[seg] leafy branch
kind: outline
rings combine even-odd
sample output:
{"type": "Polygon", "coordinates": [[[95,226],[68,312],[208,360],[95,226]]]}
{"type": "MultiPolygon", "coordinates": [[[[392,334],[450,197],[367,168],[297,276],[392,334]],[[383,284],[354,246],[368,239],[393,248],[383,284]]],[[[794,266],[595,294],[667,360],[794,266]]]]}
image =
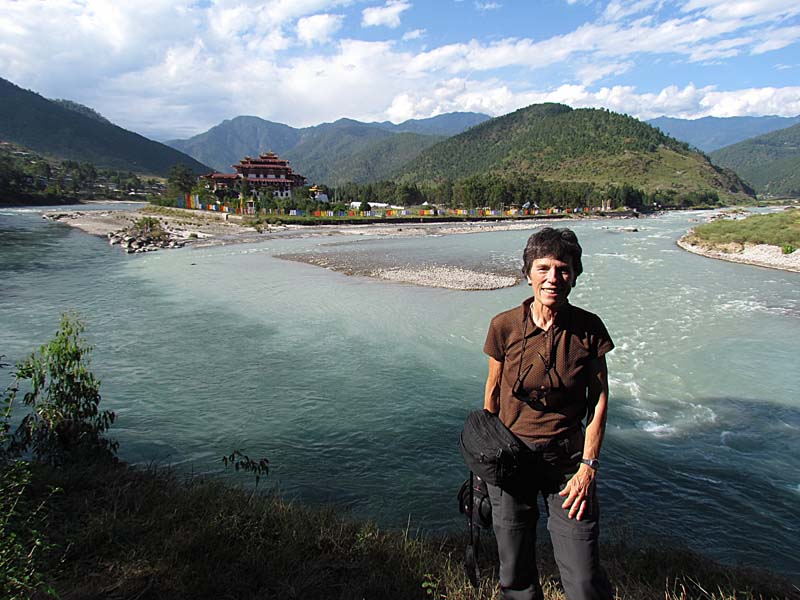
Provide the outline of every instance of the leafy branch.
{"type": "Polygon", "coordinates": [[[226,467],[232,466],[237,472],[241,470],[247,472],[253,473],[255,480],[256,487],[258,486],[261,476],[269,473],[269,459],[263,458],[255,461],[238,449],[234,449],[230,455],[223,456],[222,460],[226,467]]]}

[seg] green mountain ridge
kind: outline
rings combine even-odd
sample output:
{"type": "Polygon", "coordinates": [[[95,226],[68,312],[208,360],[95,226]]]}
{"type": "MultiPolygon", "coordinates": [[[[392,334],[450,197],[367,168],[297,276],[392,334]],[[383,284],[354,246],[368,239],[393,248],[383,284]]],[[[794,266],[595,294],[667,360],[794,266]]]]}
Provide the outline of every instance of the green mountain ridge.
{"type": "Polygon", "coordinates": [[[760,193],[778,196],[782,195],[800,196],[800,123],[793,126],[766,134],[734,144],[711,153],[711,160],[716,164],[734,171],[741,177],[750,183],[760,193]]]}
{"type": "Polygon", "coordinates": [[[109,120],[93,109],[85,105],[66,99],[52,99],[51,101],[61,106],[98,121],[109,124],[113,124],[109,120]]]}
{"type": "Polygon", "coordinates": [[[388,122],[378,123],[365,123],[347,118],[300,129],[250,116],[241,116],[225,121],[205,132],[186,140],[170,140],[168,144],[223,172],[232,172],[231,166],[246,156],[255,156],[270,149],[289,160],[294,170],[308,178],[311,182],[333,184],[342,180],[362,183],[387,176],[444,136],[460,132],[490,117],[477,113],[448,113],[427,119],[411,120],[396,125],[388,122]],[[393,136],[401,136],[399,140],[389,141],[393,136]],[[392,149],[398,153],[392,156],[388,149],[392,149]]]}
{"type": "Polygon", "coordinates": [[[391,173],[416,156],[426,148],[441,140],[441,136],[427,136],[416,133],[395,133],[348,119],[342,119],[330,124],[323,124],[303,133],[300,143],[285,154],[294,168],[312,181],[333,184],[343,181],[362,183],[388,178],[391,173]]]}
{"type": "Polygon", "coordinates": [[[752,191],[734,174],[711,164],[707,157],[653,127],[631,117],[600,109],[574,109],[565,105],[548,103],[530,106],[488,121],[430,147],[396,174],[401,182],[436,181],[446,179],[456,180],[487,172],[510,175],[517,174],[533,175],[544,180],[589,183],[602,186],[629,185],[649,192],[668,191],[677,193],[716,192],[722,197],[733,199],[752,195],[752,191]]]}
{"type": "Polygon", "coordinates": [[[101,120],[94,116],[88,116],[74,108],[47,99],[34,92],[23,89],[0,77],[0,140],[8,141],[54,158],[88,162],[100,167],[133,171],[142,174],[166,176],[172,166],[182,163],[198,174],[210,171],[208,167],[187,155],[165,145],[101,120]]]}
{"type": "Polygon", "coordinates": [[[398,133],[416,133],[426,135],[433,135],[450,137],[490,119],[488,115],[471,112],[452,112],[424,119],[411,119],[398,124],[394,124],[388,121],[380,122],[375,124],[398,133]]]}
{"type": "Polygon", "coordinates": [[[226,120],[203,133],[184,140],[169,140],[166,144],[189,155],[221,172],[233,172],[231,166],[237,163],[245,156],[255,156],[266,151],[273,151],[282,156],[301,140],[301,131],[290,126],[265,120],[254,116],[239,116],[229,120],[226,120]]]}
{"type": "Polygon", "coordinates": [[[661,117],[645,121],[651,125],[658,128],[669,136],[685,142],[702,151],[708,153],[747,139],[792,126],[800,122],[800,116],[790,117],[768,116],[758,117],[707,117],[696,119],[684,119],[668,117],[661,117]]]}

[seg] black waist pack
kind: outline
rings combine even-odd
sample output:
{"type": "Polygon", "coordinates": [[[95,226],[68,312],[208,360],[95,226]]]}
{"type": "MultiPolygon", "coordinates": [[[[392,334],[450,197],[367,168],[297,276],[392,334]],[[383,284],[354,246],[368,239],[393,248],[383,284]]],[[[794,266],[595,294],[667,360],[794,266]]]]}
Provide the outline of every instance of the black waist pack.
{"type": "Polygon", "coordinates": [[[531,452],[525,444],[520,440],[502,423],[497,415],[485,409],[473,411],[469,413],[460,437],[460,451],[469,469],[487,483],[501,487],[512,483],[528,462],[531,452]]]}

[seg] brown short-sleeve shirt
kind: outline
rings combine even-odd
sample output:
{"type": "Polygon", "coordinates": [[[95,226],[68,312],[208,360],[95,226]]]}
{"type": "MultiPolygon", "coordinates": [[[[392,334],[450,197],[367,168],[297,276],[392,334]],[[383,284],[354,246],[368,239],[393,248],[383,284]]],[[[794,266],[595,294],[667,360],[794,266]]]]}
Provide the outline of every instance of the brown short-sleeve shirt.
{"type": "Polygon", "coordinates": [[[587,413],[588,405],[589,362],[604,355],[615,347],[601,319],[594,314],[567,303],[558,313],[550,330],[544,331],[535,324],[530,313],[530,305],[534,298],[528,298],[520,306],[499,314],[492,319],[484,346],[484,353],[503,363],[500,387],[500,420],[524,441],[536,443],[544,442],[577,429],[587,413]],[[515,384],[519,394],[514,395],[515,384]]]}

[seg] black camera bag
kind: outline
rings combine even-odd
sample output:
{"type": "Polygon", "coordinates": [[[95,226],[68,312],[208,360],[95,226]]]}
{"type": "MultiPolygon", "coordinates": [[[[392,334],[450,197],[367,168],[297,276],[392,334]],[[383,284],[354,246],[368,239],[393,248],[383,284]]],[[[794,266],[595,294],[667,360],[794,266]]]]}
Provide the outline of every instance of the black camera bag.
{"type": "Polygon", "coordinates": [[[501,487],[512,483],[529,459],[532,451],[502,423],[497,415],[487,409],[471,411],[468,415],[460,439],[460,451],[469,469],[487,483],[501,487]]]}

